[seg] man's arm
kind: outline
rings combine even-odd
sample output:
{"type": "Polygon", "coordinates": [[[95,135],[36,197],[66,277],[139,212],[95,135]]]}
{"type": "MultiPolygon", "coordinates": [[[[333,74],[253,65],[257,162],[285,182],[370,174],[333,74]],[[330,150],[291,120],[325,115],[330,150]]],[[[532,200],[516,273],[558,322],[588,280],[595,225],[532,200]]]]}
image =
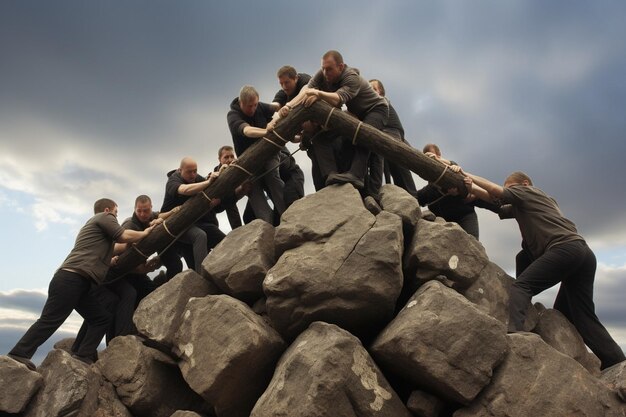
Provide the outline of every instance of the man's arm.
{"type": "Polygon", "coordinates": [[[268,128],[261,128],[255,127],[248,125],[246,125],[243,129],[243,133],[245,137],[252,138],[258,138],[266,136],[268,132],[272,131],[273,124],[272,126],[268,125],[268,128]]]}
{"type": "Polygon", "coordinates": [[[498,199],[502,197],[504,191],[503,187],[486,179],[470,173],[466,173],[461,171],[463,174],[472,179],[473,183],[488,193],[491,199],[487,200],[479,195],[477,194],[480,198],[486,201],[492,201],[494,198],[498,199]]]}
{"type": "Polygon", "coordinates": [[[117,243],[134,243],[139,241],[149,234],[153,230],[154,226],[150,226],[142,231],[137,231],[129,229],[125,229],[123,232],[116,240],[117,243]]]}
{"type": "Polygon", "coordinates": [[[323,100],[334,107],[338,107],[342,104],[342,100],[339,94],[335,92],[326,92],[316,89],[310,88],[305,91],[306,97],[304,103],[304,107],[309,107],[319,99],[323,100]]]}
{"type": "MultiPolygon", "coordinates": [[[[180,211],[181,206],[176,206],[178,207],[175,207],[171,210],[167,212],[163,212],[158,214],[158,218],[154,220],[153,221],[160,219],[165,220],[175,213],[179,211],[180,211]]],[[[158,222],[154,224],[158,224],[161,222],[158,222]]],[[[152,226],[152,221],[151,224],[152,226]]]]}
{"type": "Polygon", "coordinates": [[[178,194],[187,196],[191,196],[197,194],[202,191],[207,187],[217,178],[219,174],[215,172],[212,172],[207,180],[201,182],[190,184],[181,184],[177,190],[178,194]]]}

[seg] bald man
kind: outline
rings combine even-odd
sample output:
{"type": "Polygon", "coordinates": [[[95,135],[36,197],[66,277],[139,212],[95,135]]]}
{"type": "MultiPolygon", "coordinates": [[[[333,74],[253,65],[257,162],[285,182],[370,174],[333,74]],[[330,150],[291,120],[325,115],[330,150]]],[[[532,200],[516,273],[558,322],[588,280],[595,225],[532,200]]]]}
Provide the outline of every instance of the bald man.
{"type": "MultiPolygon", "coordinates": [[[[164,200],[160,212],[168,212],[185,203],[188,199],[201,192],[220,175],[215,172],[210,174],[208,178],[199,175],[196,161],[188,156],[181,160],[179,168],[168,173],[168,180],[166,184],[164,200]]],[[[201,266],[210,249],[216,246],[226,236],[219,228],[219,224],[214,211],[211,210],[183,233],[178,242],[192,244],[194,261],[191,267],[200,274],[202,270],[201,266]]],[[[220,201],[211,202],[211,207],[215,207],[220,201]]]]}

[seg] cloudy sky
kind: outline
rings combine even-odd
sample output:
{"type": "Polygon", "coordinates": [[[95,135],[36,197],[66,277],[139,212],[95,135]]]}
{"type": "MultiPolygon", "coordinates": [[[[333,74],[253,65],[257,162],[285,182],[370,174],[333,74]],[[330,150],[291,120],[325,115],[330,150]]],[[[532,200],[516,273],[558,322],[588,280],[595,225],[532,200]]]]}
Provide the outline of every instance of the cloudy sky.
{"type": "MultiPolygon", "coordinates": [[[[311,75],[319,68],[321,55],[328,49],[340,50],[348,64],[359,68],[365,78],[380,78],[403,122],[410,143],[419,149],[427,142],[439,143],[445,157],[458,161],[466,170],[501,182],[510,171],[522,169],[531,175],[536,184],[554,196],[592,246],[599,260],[595,295],[598,314],[619,342],[626,349],[626,195],[621,174],[626,150],[626,3],[619,1],[400,1],[236,1],[36,1],[0,1],[0,227],[2,231],[0,273],[0,353],[6,353],[39,314],[50,278],[72,247],[78,229],[90,217],[92,203],[104,195],[118,201],[121,219],[131,214],[135,195],[151,194],[157,209],[162,201],[166,172],[176,167],[182,156],[195,156],[203,173],[215,166],[217,148],[231,142],[226,122],[227,107],[244,83],[256,86],[263,101],[270,101],[278,88],[275,71],[287,63],[311,75]]],[[[514,222],[497,220],[491,213],[480,213],[482,240],[492,261],[512,273],[514,256],[519,247],[519,233],[514,222]]],[[[58,336],[69,336],[77,324],[73,318],[58,336]]],[[[310,179],[310,162],[299,153],[298,160],[310,179]]],[[[554,291],[539,299],[551,305],[554,291]]]]}

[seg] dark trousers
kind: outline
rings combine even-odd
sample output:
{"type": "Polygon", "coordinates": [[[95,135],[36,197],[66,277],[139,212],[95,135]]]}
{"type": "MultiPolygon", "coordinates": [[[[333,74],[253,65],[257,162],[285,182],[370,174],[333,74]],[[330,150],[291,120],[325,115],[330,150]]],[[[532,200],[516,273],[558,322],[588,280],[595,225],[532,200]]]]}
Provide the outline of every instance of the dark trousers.
{"type": "Polygon", "coordinates": [[[514,330],[522,331],[527,309],[533,296],[561,282],[561,285],[553,307],[562,313],[575,327],[582,337],[585,343],[602,362],[602,370],[626,359],[621,349],[600,322],[596,314],[593,299],[593,288],[596,266],[596,258],[585,242],[580,240],[556,245],[532,262],[528,253],[516,256],[516,268],[520,273],[512,286],[510,296],[510,322],[514,330]]]}
{"type": "Polygon", "coordinates": [[[473,236],[479,241],[479,227],[478,218],[476,213],[477,212],[473,211],[469,213],[454,221],[465,231],[465,232],[473,236]]]}
{"type": "Polygon", "coordinates": [[[81,356],[89,357],[94,355],[101,340],[106,332],[111,320],[111,315],[90,292],[92,281],[76,273],[62,270],[58,270],[53,277],[49,286],[47,299],[40,318],[35,322],[13,348],[10,353],[22,357],[31,358],[39,347],[62,325],[74,309],[89,323],[89,328],[77,352],[81,356]]]}
{"type": "MultiPolygon", "coordinates": [[[[133,320],[134,311],[141,300],[156,288],[156,284],[145,274],[130,274],[125,277],[109,284],[93,288],[91,292],[99,301],[112,315],[113,319],[106,333],[106,343],[109,344],[112,339],[118,336],[129,335],[137,333],[133,320]]],[[[80,346],[83,342],[89,327],[87,321],[84,321],[76,337],[72,350],[74,352],[78,352],[80,346]]]]}

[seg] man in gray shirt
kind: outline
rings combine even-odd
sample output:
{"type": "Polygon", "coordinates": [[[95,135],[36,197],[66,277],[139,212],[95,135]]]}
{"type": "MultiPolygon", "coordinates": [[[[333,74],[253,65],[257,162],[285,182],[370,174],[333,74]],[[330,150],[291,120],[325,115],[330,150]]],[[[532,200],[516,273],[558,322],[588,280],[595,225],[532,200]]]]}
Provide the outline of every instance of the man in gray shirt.
{"type": "MultiPolygon", "coordinates": [[[[346,105],[348,111],[362,121],[380,130],[384,128],[387,121],[389,112],[387,102],[373,90],[368,81],[361,77],[357,70],[346,65],[341,54],[337,51],[331,50],[322,55],[321,68],[311,79],[307,87],[303,88],[298,96],[285,105],[286,110],[281,112],[282,117],[293,107],[303,101],[305,106],[309,106],[319,99],[339,108],[346,105]]],[[[323,178],[326,178],[326,185],[337,183],[350,183],[359,189],[364,188],[368,169],[369,149],[358,145],[352,146],[352,157],[347,172],[339,173],[338,164],[333,153],[336,146],[332,140],[319,140],[313,144],[314,153],[323,178]]],[[[382,181],[382,166],[375,170],[380,178],[375,178],[368,183],[366,194],[378,197],[379,188],[382,181]]]]}
{"type": "Polygon", "coordinates": [[[560,282],[562,282],[553,307],[562,313],[576,328],[586,344],[601,361],[601,368],[605,369],[626,359],[623,352],[597,317],[593,300],[593,288],[596,266],[596,257],[579,234],[573,222],[563,216],[555,200],[534,186],[529,176],[522,172],[515,172],[507,177],[503,187],[483,178],[470,174],[465,174],[473,181],[472,193],[487,201],[499,201],[505,204],[501,211],[501,218],[515,218],[518,223],[523,240],[522,244],[523,250],[517,258],[517,277],[511,288],[509,306],[509,332],[522,331],[527,311],[532,297],[560,282]]]}
{"type": "Polygon", "coordinates": [[[29,329],[10,352],[8,356],[34,370],[36,366],[29,360],[40,346],[62,325],[74,309],[87,321],[89,328],[75,356],[79,360],[90,363],[111,321],[111,315],[90,292],[91,286],[102,284],[114,256],[114,243],[132,243],[137,242],[150,233],[152,226],[141,232],[122,229],[117,220],[118,205],[110,199],[100,199],[94,203],[94,215],[80,230],[73,249],[53,277],[49,286],[47,299],[40,318],[29,329]]]}

